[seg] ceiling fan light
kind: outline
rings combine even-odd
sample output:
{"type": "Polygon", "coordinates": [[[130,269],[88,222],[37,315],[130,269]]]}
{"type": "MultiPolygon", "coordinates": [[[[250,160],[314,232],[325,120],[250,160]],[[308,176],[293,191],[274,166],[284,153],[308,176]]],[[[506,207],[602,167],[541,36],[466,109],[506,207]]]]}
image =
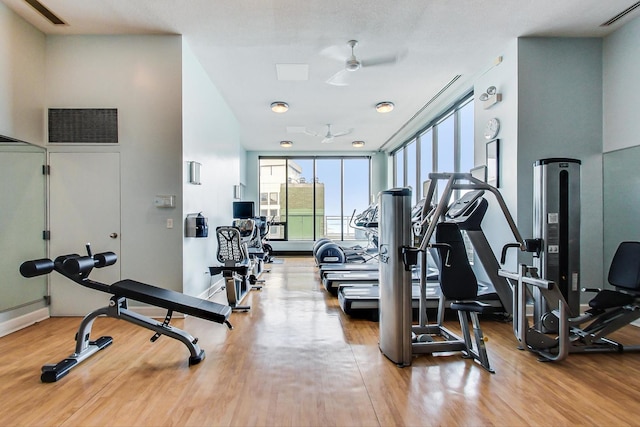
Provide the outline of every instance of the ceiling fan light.
{"type": "Polygon", "coordinates": [[[292,141],[280,141],[280,146],[284,148],[288,148],[292,147],[293,143],[292,141]]]}
{"type": "Polygon", "coordinates": [[[285,102],[278,101],[276,102],[271,103],[270,107],[273,112],[278,113],[283,113],[287,111],[288,111],[289,107],[287,103],[285,102]]]}
{"type": "Polygon", "coordinates": [[[386,102],[379,102],[375,107],[377,112],[382,113],[386,113],[391,112],[394,108],[394,104],[391,102],[384,101],[386,102]]]}
{"type": "Polygon", "coordinates": [[[356,148],[360,148],[364,147],[365,143],[364,141],[353,141],[352,144],[353,147],[356,148]]]}

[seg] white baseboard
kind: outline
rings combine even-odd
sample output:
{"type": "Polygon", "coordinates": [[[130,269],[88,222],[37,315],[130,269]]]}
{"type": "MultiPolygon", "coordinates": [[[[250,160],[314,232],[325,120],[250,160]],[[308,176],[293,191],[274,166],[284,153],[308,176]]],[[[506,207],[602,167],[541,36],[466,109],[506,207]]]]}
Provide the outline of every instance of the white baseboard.
{"type": "Polygon", "coordinates": [[[4,336],[44,320],[48,319],[50,315],[48,307],[44,307],[34,311],[12,319],[0,323],[0,337],[4,336]]]}

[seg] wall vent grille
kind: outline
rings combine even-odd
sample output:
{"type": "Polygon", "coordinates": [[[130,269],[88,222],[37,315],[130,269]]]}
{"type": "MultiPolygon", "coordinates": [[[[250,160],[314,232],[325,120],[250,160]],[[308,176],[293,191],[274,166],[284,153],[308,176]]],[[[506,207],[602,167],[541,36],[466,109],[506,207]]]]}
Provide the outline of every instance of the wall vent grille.
{"type": "Polygon", "coordinates": [[[610,26],[616,22],[636,9],[640,7],[640,1],[632,5],[615,16],[607,21],[599,25],[602,27],[610,26]]]}
{"type": "Polygon", "coordinates": [[[67,25],[66,23],[43,4],[36,0],[25,0],[25,2],[31,6],[40,14],[46,19],[50,22],[55,25],[67,25]]]}
{"type": "Polygon", "coordinates": [[[48,110],[48,137],[49,143],[118,143],[118,109],[60,109],[52,108],[48,110]]]}

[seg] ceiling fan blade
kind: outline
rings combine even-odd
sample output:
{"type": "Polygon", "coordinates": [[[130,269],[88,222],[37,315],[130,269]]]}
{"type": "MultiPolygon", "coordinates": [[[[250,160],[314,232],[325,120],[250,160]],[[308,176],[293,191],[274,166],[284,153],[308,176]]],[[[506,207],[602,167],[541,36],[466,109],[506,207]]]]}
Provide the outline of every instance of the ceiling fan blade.
{"type": "Polygon", "coordinates": [[[326,83],[336,86],[347,86],[348,84],[348,78],[347,76],[349,72],[345,69],[343,69],[335,74],[326,81],[326,83]]]}
{"type": "Polygon", "coordinates": [[[333,138],[338,137],[350,134],[352,131],[353,133],[353,128],[349,129],[348,130],[336,133],[333,134],[333,138]]]}
{"type": "Polygon", "coordinates": [[[322,138],[324,139],[320,142],[323,143],[331,143],[333,140],[335,136],[333,135],[322,138]]]}
{"type": "Polygon", "coordinates": [[[313,132],[309,131],[305,129],[303,132],[305,134],[316,137],[320,136],[320,134],[313,132]]]}
{"type": "Polygon", "coordinates": [[[368,67],[384,65],[389,65],[397,63],[399,59],[398,55],[388,55],[390,56],[385,56],[367,59],[361,61],[361,67],[368,67]]]}
{"type": "Polygon", "coordinates": [[[328,58],[343,62],[348,58],[348,54],[346,56],[344,47],[334,45],[326,48],[320,51],[320,55],[324,56],[328,58]]]}

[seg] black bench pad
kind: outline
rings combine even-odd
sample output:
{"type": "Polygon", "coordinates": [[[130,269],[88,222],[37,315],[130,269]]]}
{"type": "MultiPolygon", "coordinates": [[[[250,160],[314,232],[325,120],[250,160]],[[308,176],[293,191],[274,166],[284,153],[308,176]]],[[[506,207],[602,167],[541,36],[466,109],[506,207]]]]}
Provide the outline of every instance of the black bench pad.
{"type": "Polygon", "coordinates": [[[171,290],[158,287],[127,279],[115,283],[110,286],[110,292],[117,296],[123,297],[156,306],[177,311],[182,313],[218,323],[225,323],[233,310],[229,306],[190,296],[171,290]]]}

